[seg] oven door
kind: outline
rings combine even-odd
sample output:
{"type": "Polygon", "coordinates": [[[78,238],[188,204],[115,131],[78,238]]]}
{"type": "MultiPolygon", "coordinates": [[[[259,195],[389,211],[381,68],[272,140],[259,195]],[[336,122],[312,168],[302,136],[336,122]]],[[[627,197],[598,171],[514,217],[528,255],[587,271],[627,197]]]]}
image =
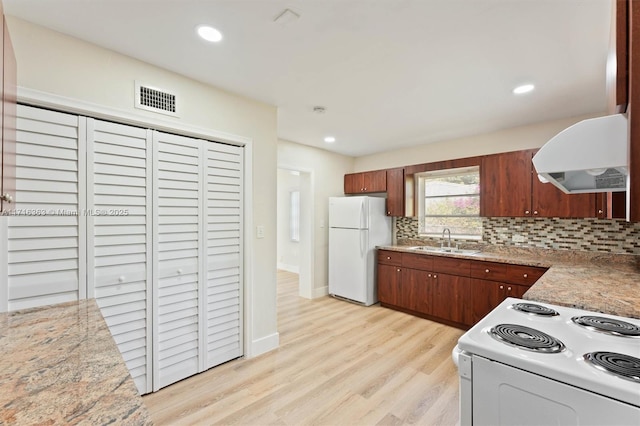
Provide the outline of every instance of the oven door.
{"type": "Polygon", "coordinates": [[[520,425],[527,426],[556,425],[640,425],[640,408],[624,403],[540,376],[474,355],[472,361],[472,421],[474,425],[520,425]]]}

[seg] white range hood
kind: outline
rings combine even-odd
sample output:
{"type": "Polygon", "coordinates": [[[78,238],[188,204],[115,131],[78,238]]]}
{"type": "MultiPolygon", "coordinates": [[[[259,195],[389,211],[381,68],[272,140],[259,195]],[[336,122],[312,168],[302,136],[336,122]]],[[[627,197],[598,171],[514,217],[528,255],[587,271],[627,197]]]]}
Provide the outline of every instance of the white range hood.
{"type": "Polygon", "coordinates": [[[581,121],[562,131],[546,143],[533,158],[533,164],[542,182],[550,182],[567,194],[578,193],[626,191],[628,168],[627,117],[622,114],[616,114],[581,121]]]}

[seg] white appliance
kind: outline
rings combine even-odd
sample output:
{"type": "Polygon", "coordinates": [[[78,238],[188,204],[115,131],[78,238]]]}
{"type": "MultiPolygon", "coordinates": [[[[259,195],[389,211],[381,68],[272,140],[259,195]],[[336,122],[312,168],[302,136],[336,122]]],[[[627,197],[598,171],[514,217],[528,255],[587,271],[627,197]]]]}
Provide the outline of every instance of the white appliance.
{"type": "Polygon", "coordinates": [[[536,154],[533,158],[533,163],[541,181],[551,183],[566,193],[581,193],[626,191],[628,167],[628,146],[627,117],[622,114],[615,114],[581,121],[567,128],[548,141],[536,154]]]}
{"type": "Polygon", "coordinates": [[[379,245],[389,245],[391,241],[391,219],[385,215],[385,199],[376,197],[357,196],[353,197],[329,197],[329,275],[328,286],[330,295],[369,306],[377,302],[377,289],[375,277],[375,248],[379,245]]]}
{"type": "Polygon", "coordinates": [[[553,305],[508,298],[460,338],[452,355],[460,376],[460,425],[640,425],[640,320],[620,317],[553,305]],[[606,371],[607,367],[615,372],[606,371]]]}

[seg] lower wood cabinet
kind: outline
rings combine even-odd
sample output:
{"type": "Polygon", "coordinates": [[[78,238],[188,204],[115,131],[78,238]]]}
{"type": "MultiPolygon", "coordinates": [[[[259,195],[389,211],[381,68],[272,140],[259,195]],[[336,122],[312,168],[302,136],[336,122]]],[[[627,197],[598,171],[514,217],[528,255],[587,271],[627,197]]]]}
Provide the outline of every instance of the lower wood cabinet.
{"type": "Polygon", "coordinates": [[[545,273],[545,268],[494,262],[476,261],[454,257],[438,256],[383,250],[379,250],[377,257],[378,262],[377,269],[378,298],[382,306],[388,307],[464,329],[476,323],[507,297],[521,298],[531,285],[545,273]]]}
{"type": "Polygon", "coordinates": [[[471,278],[470,283],[470,288],[472,307],[472,322],[476,323],[485,316],[506,298],[509,297],[521,298],[530,286],[519,285],[480,279],[471,278]]]}

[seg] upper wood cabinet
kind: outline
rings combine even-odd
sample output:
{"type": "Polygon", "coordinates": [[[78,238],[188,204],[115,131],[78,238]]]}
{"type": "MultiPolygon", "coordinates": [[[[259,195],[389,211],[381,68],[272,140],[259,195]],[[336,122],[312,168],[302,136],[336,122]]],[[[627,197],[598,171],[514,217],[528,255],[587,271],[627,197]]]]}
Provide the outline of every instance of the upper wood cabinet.
{"type": "Polygon", "coordinates": [[[628,18],[627,24],[628,34],[627,40],[628,52],[628,108],[627,108],[629,123],[629,173],[628,196],[627,200],[629,212],[627,219],[632,222],[640,222],[640,76],[640,2],[636,1],[626,1],[628,18]]]}
{"type": "Polygon", "coordinates": [[[346,174],[344,177],[344,194],[360,194],[364,193],[387,192],[387,170],[379,170],[377,171],[371,171],[358,173],[346,174]]]}
{"type": "Polygon", "coordinates": [[[628,42],[628,0],[615,0],[612,4],[612,13],[609,52],[607,63],[607,73],[606,84],[608,103],[608,111],[610,114],[626,112],[628,101],[629,70],[628,51],[629,47],[628,42]]]}
{"type": "Polygon", "coordinates": [[[397,168],[395,169],[388,169],[386,172],[387,197],[386,202],[386,212],[387,216],[399,217],[405,215],[405,189],[404,168],[397,168]]]}
{"type": "Polygon", "coordinates": [[[2,131],[0,177],[0,211],[4,211],[11,208],[15,202],[15,195],[16,187],[15,183],[16,123],[17,77],[17,69],[15,56],[10,37],[8,31],[8,27],[3,15],[2,22],[2,40],[1,44],[3,47],[2,63],[0,69],[0,74],[2,77],[2,131]]]}
{"type": "Polygon", "coordinates": [[[597,198],[595,193],[567,195],[551,184],[544,184],[540,182],[531,161],[536,150],[525,150],[485,156],[482,163],[481,172],[481,216],[490,217],[553,217],[576,218],[597,217],[597,198]]]}

